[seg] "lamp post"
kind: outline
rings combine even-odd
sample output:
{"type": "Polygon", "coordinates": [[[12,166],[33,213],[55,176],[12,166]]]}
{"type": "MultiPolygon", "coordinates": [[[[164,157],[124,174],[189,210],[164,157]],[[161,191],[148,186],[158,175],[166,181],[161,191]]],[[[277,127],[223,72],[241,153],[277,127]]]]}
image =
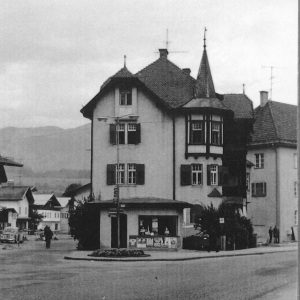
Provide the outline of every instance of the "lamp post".
{"type": "MultiPolygon", "coordinates": [[[[117,247],[119,250],[120,246],[120,194],[119,189],[120,179],[119,160],[119,134],[116,135],[117,153],[117,172],[116,176],[117,200],[117,247]]],[[[139,117],[136,115],[130,114],[126,114],[126,115],[115,117],[111,116],[101,117],[97,117],[98,121],[102,121],[103,120],[106,122],[108,118],[112,118],[115,119],[116,125],[116,131],[119,132],[120,119],[127,117],[130,119],[136,119],[139,117]]]]}

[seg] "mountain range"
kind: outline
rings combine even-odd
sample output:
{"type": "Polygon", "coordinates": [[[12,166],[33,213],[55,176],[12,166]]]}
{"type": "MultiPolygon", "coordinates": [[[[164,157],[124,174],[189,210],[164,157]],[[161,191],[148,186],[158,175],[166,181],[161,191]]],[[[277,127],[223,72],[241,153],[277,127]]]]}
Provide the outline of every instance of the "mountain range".
{"type": "MultiPolygon", "coordinates": [[[[91,127],[90,123],[82,126],[70,129],[63,129],[58,127],[52,126],[32,128],[24,128],[8,127],[0,129],[0,155],[11,158],[17,162],[21,162],[24,166],[23,168],[9,167],[5,167],[9,179],[13,179],[16,182],[21,181],[31,185],[30,180],[36,177],[45,177],[41,184],[47,184],[51,190],[50,177],[60,177],[65,178],[71,181],[79,178],[74,178],[74,171],[78,171],[78,174],[84,174],[83,184],[90,180],[88,175],[90,169],[91,127]],[[47,176],[43,176],[43,174],[50,174],[47,181],[47,176]]],[[[61,185],[60,190],[64,188],[61,185]]],[[[36,184],[33,181],[32,185],[36,184]]]]}

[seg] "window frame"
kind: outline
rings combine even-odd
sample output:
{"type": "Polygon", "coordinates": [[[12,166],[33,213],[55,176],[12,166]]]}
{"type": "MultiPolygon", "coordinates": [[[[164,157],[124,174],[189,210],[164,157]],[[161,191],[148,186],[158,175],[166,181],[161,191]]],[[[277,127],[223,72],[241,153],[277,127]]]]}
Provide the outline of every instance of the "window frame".
{"type": "Polygon", "coordinates": [[[210,167],[210,185],[214,185],[212,186],[218,185],[218,165],[216,164],[211,164],[210,167]],[[213,169],[214,167],[214,171],[213,169]]]}
{"type": "Polygon", "coordinates": [[[191,120],[190,123],[190,139],[189,144],[194,145],[204,145],[205,143],[205,122],[202,120],[191,120]],[[195,133],[199,131],[200,141],[195,141],[194,137],[194,133],[195,133]],[[201,129],[197,129],[193,128],[194,126],[195,125],[201,125],[201,129]]]}
{"type": "Polygon", "coordinates": [[[137,175],[136,164],[134,164],[128,163],[127,166],[127,184],[130,185],[136,185],[137,175]],[[134,169],[130,169],[130,167],[134,167],[134,169]]]}
{"type": "Polygon", "coordinates": [[[203,185],[203,164],[191,164],[191,185],[194,186],[198,186],[203,185]],[[194,176],[195,174],[196,179],[195,183],[194,181],[194,176]],[[199,167],[199,169],[195,170],[196,167],[199,167]],[[199,181],[199,176],[200,178],[200,184],[199,181]]]}
{"type": "Polygon", "coordinates": [[[266,197],[267,195],[267,189],[266,182],[253,182],[251,185],[251,196],[254,197],[266,197]],[[257,189],[257,185],[259,184],[262,184],[262,193],[258,193],[257,189]]]}
{"type": "Polygon", "coordinates": [[[132,89],[126,88],[121,88],[119,91],[119,105],[122,106],[132,106],[132,89]],[[122,98],[122,97],[124,96],[124,102],[122,98]],[[131,95],[130,96],[130,97],[127,96],[131,95]]]}
{"type": "Polygon", "coordinates": [[[211,121],[211,131],[210,144],[215,146],[219,146],[222,145],[221,130],[222,122],[216,121],[211,121]],[[218,132],[217,139],[219,140],[215,143],[213,140],[214,132],[218,132]],[[218,125],[219,127],[218,131],[214,130],[213,126],[215,125],[218,125]]]}
{"type": "Polygon", "coordinates": [[[116,184],[123,185],[125,184],[125,164],[123,163],[118,163],[120,164],[116,164],[116,176],[115,180],[116,184]],[[120,182],[119,180],[120,177],[120,182]],[[122,181],[123,178],[123,182],[122,181]],[[122,176],[123,174],[123,177],[122,176]]]}
{"type": "Polygon", "coordinates": [[[253,168],[258,169],[264,169],[265,162],[264,153],[256,153],[254,154],[255,158],[255,167],[253,168]]]}

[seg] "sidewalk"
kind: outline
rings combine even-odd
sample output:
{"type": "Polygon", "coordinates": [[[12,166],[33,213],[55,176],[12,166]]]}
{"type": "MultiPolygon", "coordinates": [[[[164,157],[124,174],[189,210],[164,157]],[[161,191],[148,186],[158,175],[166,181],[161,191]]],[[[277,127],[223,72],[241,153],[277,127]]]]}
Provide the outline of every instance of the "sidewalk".
{"type": "Polygon", "coordinates": [[[72,260],[99,261],[120,261],[124,262],[145,261],[179,261],[201,259],[209,258],[228,257],[238,256],[253,255],[259,255],[282,252],[298,251],[297,243],[283,243],[285,244],[272,245],[240,250],[228,251],[212,252],[189,250],[181,249],[176,252],[160,251],[143,251],[150,256],[146,257],[127,257],[123,258],[109,257],[96,257],[88,256],[94,251],[74,251],[63,258],[66,259],[72,260]]]}

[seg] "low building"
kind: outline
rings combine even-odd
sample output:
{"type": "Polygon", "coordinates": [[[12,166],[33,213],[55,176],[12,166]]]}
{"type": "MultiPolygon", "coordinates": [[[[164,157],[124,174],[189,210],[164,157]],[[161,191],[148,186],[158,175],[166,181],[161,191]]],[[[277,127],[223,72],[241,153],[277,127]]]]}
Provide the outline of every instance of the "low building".
{"type": "Polygon", "coordinates": [[[68,191],[62,194],[64,195],[61,196],[66,197],[72,197],[74,200],[79,201],[83,201],[84,199],[88,199],[91,193],[91,184],[89,183],[84,185],[83,185],[74,189],[68,191]]]}
{"type": "Polygon", "coordinates": [[[1,209],[0,214],[0,229],[3,229],[8,226],[16,226],[23,230],[28,228],[28,223],[30,219],[29,214],[29,206],[33,205],[34,201],[33,194],[32,196],[31,188],[26,186],[0,186],[0,205],[1,209]]]}
{"type": "Polygon", "coordinates": [[[44,217],[42,221],[38,224],[36,229],[38,230],[43,229],[46,227],[44,226],[49,226],[51,230],[55,232],[60,231],[61,216],[60,215],[61,206],[59,202],[54,194],[38,194],[34,193],[33,195],[34,199],[34,203],[31,207],[36,210],[40,214],[44,217]]]}
{"type": "Polygon", "coordinates": [[[60,233],[70,233],[70,228],[68,223],[70,214],[70,210],[71,211],[74,209],[76,200],[70,197],[57,197],[58,202],[59,202],[61,207],[60,214],[60,233]]]}

